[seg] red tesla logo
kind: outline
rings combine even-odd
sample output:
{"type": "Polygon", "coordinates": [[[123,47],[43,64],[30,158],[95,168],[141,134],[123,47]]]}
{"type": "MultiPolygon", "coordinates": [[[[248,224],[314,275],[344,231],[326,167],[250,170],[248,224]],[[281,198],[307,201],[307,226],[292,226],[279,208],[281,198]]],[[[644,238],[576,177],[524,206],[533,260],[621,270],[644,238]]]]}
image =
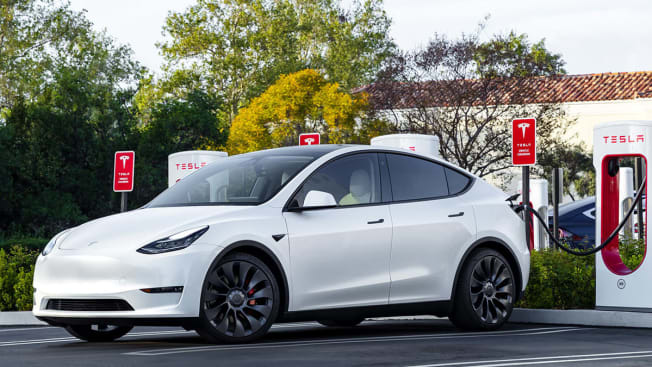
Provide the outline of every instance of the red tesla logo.
{"type": "Polygon", "coordinates": [[[114,192],[129,192],[133,191],[134,162],[135,158],[135,153],[132,151],[119,151],[115,153],[114,162],[114,173],[113,188],[114,192]]]}
{"type": "Polygon", "coordinates": [[[514,119],[512,125],[512,160],[513,164],[519,166],[536,164],[536,119],[514,119]]]}
{"type": "Polygon", "coordinates": [[[604,142],[606,144],[613,144],[634,143],[645,142],[645,138],[643,134],[638,134],[634,135],[619,135],[603,136],[604,142]]]}
{"type": "Polygon", "coordinates": [[[304,134],[300,134],[299,139],[299,145],[315,145],[320,144],[320,137],[319,133],[308,133],[304,134]]]}

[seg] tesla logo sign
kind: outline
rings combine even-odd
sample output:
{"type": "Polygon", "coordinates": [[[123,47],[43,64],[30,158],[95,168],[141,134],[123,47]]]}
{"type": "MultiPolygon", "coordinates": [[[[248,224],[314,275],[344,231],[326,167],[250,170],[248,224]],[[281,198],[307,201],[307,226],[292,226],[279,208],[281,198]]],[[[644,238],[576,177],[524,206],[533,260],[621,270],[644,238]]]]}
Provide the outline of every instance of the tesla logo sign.
{"type": "Polygon", "coordinates": [[[517,119],[512,121],[512,159],[513,165],[519,166],[536,164],[536,119],[517,119]]]}
{"type": "Polygon", "coordinates": [[[643,134],[636,134],[634,135],[619,135],[603,136],[604,142],[606,144],[616,144],[637,143],[641,143],[645,142],[645,138],[643,134]]]}
{"type": "Polygon", "coordinates": [[[299,145],[315,145],[320,144],[320,137],[319,133],[308,133],[304,134],[300,134],[299,139],[299,145]]]}
{"type": "Polygon", "coordinates": [[[114,164],[113,192],[129,192],[133,191],[134,162],[135,158],[135,153],[132,151],[120,151],[115,153],[114,164]]]}

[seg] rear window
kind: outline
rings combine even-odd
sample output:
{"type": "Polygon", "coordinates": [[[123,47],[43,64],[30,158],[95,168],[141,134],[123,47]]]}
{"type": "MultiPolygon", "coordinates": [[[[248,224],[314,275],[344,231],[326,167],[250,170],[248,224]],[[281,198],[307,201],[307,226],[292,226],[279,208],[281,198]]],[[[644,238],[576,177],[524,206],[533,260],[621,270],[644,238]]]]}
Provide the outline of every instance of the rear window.
{"type": "Polygon", "coordinates": [[[445,170],[450,195],[455,195],[465,190],[465,188],[469,185],[470,181],[469,177],[455,170],[446,167],[445,170]]]}
{"type": "Polygon", "coordinates": [[[449,190],[446,178],[445,170],[442,165],[426,160],[404,155],[392,154],[387,154],[388,166],[389,166],[393,197],[395,201],[413,200],[449,196],[449,190]]]}

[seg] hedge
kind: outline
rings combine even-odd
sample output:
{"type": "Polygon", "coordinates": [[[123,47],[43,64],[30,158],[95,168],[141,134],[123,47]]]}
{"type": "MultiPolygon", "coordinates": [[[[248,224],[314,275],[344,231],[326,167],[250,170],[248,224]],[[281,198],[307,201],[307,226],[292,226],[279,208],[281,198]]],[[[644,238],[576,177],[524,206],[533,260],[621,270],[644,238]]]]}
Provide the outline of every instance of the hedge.
{"type": "Polygon", "coordinates": [[[14,246],[7,249],[0,248],[0,311],[18,311],[31,310],[33,301],[33,292],[32,283],[34,272],[34,265],[39,253],[38,251],[29,249],[22,246],[14,246]]]}
{"type": "Polygon", "coordinates": [[[516,307],[552,309],[592,309],[595,305],[595,259],[594,255],[579,257],[555,250],[532,251],[531,258],[531,266],[530,275],[524,298],[517,303],[516,307]]]}

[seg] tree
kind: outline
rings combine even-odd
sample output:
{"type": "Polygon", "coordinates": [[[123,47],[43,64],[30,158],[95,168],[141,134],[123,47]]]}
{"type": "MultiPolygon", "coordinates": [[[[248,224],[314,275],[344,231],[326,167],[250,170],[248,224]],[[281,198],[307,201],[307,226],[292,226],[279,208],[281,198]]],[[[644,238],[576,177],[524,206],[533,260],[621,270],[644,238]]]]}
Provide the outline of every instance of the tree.
{"type": "Polygon", "coordinates": [[[543,41],[531,45],[526,36],[511,33],[506,36],[495,36],[486,42],[480,42],[479,32],[453,40],[436,35],[425,48],[412,52],[398,54],[387,62],[377,82],[364,90],[369,92],[371,107],[389,120],[397,131],[431,134],[438,136],[441,142],[440,153],[442,157],[480,176],[500,174],[511,166],[511,119],[531,116],[537,119],[537,131],[539,147],[553,148],[571,122],[564,113],[555,90],[551,88],[557,75],[564,74],[562,56],[548,52],[543,41]]]}
{"type": "Polygon", "coordinates": [[[159,84],[165,91],[179,96],[189,90],[200,88],[212,95],[219,96],[225,101],[224,112],[230,122],[240,109],[274,83],[280,75],[311,68],[318,70],[345,90],[364,84],[372,80],[384,60],[395,47],[388,34],[390,21],[382,8],[382,0],[363,0],[347,11],[341,8],[336,0],[200,0],[184,12],[169,14],[164,28],[169,40],[158,45],[167,62],[165,69],[168,76],[159,84]]]}
{"type": "Polygon", "coordinates": [[[41,92],[44,84],[52,81],[53,64],[72,59],[68,52],[74,51],[79,40],[91,35],[91,24],[84,16],[69,9],[68,5],[55,0],[3,0],[0,5],[0,113],[11,108],[20,98],[30,100],[41,92]]]}
{"type": "Polygon", "coordinates": [[[343,143],[358,139],[359,130],[356,121],[364,118],[367,104],[365,93],[356,96],[340,91],[338,83],[330,83],[315,70],[308,69],[295,73],[281,76],[278,81],[257,98],[253,99],[250,105],[242,109],[233,121],[227,146],[230,154],[234,154],[288,145],[297,145],[299,133],[318,131],[325,143],[343,143]]]}
{"type": "Polygon", "coordinates": [[[76,36],[60,38],[31,34],[36,30],[3,34],[10,43],[29,35],[35,40],[34,53],[25,52],[18,58],[4,57],[16,61],[0,65],[0,75],[13,75],[26,80],[38,69],[42,75],[29,83],[13,80],[9,89],[2,89],[8,102],[3,113],[4,121],[0,126],[0,155],[7,155],[0,160],[0,172],[4,173],[8,185],[1,187],[0,230],[4,233],[18,233],[49,236],[64,228],[76,225],[88,219],[109,214],[118,204],[118,195],[111,193],[113,151],[127,148],[137,125],[130,105],[134,94],[134,81],[141,77],[142,68],[131,57],[131,51],[128,47],[116,45],[105,34],[93,32],[83,14],[75,14],[51,1],[31,2],[16,1],[9,3],[21,11],[34,12],[35,19],[56,13],[76,24],[76,36]],[[24,65],[25,69],[16,69],[17,64],[24,65]]]}

